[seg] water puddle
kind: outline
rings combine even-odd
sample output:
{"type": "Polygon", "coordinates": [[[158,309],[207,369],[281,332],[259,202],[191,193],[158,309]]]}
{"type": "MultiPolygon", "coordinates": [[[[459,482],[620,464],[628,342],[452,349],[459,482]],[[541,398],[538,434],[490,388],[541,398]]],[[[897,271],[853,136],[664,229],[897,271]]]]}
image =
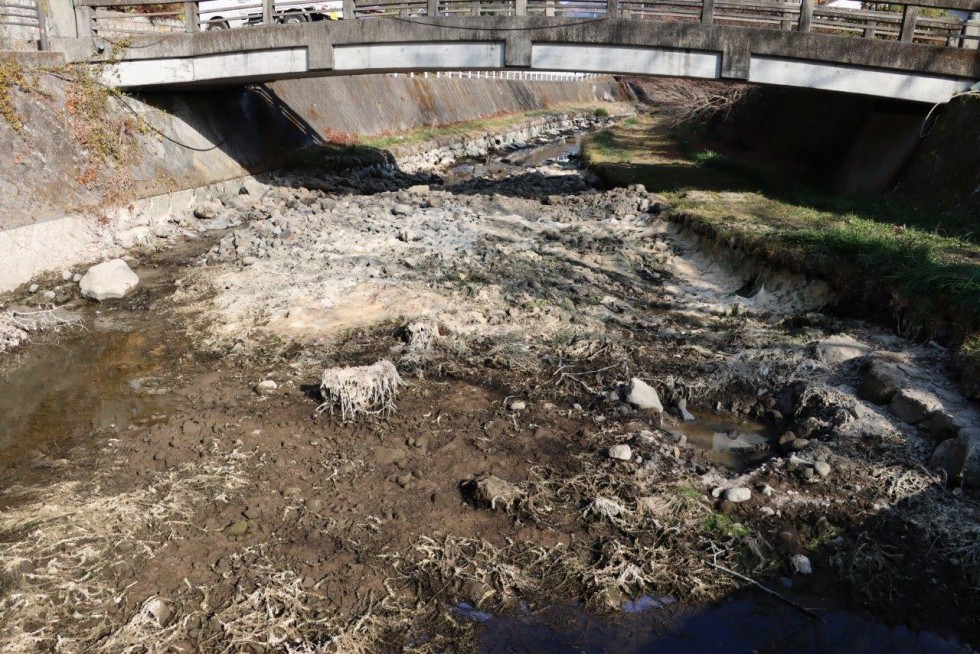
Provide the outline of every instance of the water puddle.
{"type": "Polygon", "coordinates": [[[766,425],[751,420],[728,415],[708,414],[695,415],[696,420],[683,422],[673,430],[684,435],[690,443],[707,451],[710,461],[737,471],[742,471],[767,452],[770,441],[766,425]]]}
{"type": "Polygon", "coordinates": [[[456,611],[461,617],[482,623],[479,651],[489,653],[509,652],[562,653],[672,654],[702,652],[717,654],[825,654],[831,652],[854,654],[963,654],[972,651],[960,642],[946,639],[935,633],[914,631],[904,626],[888,626],[856,613],[845,611],[828,611],[820,614],[824,621],[819,622],[785,605],[751,594],[744,594],[698,610],[654,598],[641,598],[624,607],[624,612],[601,618],[576,607],[553,609],[540,614],[495,617],[483,612],[456,611]]]}
{"type": "Polygon", "coordinates": [[[132,424],[146,424],[164,417],[172,404],[165,389],[155,387],[151,377],[166,368],[173,354],[161,335],[147,332],[137,320],[124,315],[110,316],[103,314],[87,316],[86,331],[76,331],[70,334],[52,334],[26,348],[0,370],[0,471],[7,471],[36,450],[44,451],[67,445],[69,441],[102,430],[124,431],[132,424]]]}

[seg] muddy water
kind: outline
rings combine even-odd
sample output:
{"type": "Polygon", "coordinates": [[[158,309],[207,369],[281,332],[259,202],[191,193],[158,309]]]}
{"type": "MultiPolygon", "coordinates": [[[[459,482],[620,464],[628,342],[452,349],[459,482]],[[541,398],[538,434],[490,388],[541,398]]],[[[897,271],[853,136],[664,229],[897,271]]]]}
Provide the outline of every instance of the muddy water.
{"type": "Polygon", "coordinates": [[[709,414],[695,414],[696,420],[682,423],[673,430],[686,436],[689,443],[708,451],[708,460],[737,471],[742,471],[751,465],[754,455],[764,454],[768,448],[771,439],[764,424],[738,417],[709,414]]]}
{"type": "Polygon", "coordinates": [[[82,327],[36,335],[29,347],[3,359],[0,369],[0,478],[4,484],[27,484],[41,480],[50,461],[62,457],[70,448],[98,440],[98,434],[118,438],[164,419],[178,404],[167,382],[176,371],[173,363],[189,350],[187,335],[171,328],[165,316],[148,308],[156,298],[171,292],[176,265],[202,245],[176,247],[159,265],[140,267],[141,289],[138,295],[127,300],[98,304],[78,299],[65,307],[69,314],[82,320],[82,327]]]}
{"type": "Polygon", "coordinates": [[[67,445],[77,436],[95,431],[124,433],[132,426],[141,426],[164,417],[171,403],[165,388],[156,388],[150,380],[167,362],[168,348],[129,315],[110,318],[96,316],[88,318],[85,332],[68,338],[50,337],[28,349],[19,358],[16,367],[0,374],[0,413],[3,417],[3,428],[0,434],[0,472],[9,469],[35,450],[51,453],[67,445]]]}

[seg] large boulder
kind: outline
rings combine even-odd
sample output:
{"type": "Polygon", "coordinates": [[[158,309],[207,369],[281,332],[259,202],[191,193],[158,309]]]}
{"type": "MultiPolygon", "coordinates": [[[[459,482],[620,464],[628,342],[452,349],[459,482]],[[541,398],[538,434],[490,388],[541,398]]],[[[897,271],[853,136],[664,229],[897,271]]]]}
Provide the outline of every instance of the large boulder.
{"type": "Polygon", "coordinates": [[[937,447],[930,463],[934,467],[944,469],[950,481],[954,484],[961,484],[968,487],[980,487],[980,430],[973,429],[968,431],[962,431],[958,437],[944,441],[937,447]]]}
{"type": "Polygon", "coordinates": [[[865,372],[859,391],[859,396],[863,399],[878,404],[888,404],[895,395],[907,383],[907,376],[897,364],[875,359],[865,372]]]}
{"type": "Polygon", "coordinates": [[[893,397],[889,407],[892,413],[904,422],[911,424],[921,423],[943,409],[941,401],[929,392],[911,389],[902,389],[893,397]]]}
{"type": "Polygon", "coordinates": [[[135,291],[139,284],[139,278],[122,259],[115,259],[98,264],[89,269],[80,281],[80,289],[83,296],[99,301],[123,298],[135,291]]]}
{"type": "Polygon", "coordinates": [[[824,363],[831,366],[840,364],[850,360],[866,356],[872,353],[871,348],[861,343],[852,337],[844,334],[829,337],[817,342],[815,346],[815,356],[824,363]]]}

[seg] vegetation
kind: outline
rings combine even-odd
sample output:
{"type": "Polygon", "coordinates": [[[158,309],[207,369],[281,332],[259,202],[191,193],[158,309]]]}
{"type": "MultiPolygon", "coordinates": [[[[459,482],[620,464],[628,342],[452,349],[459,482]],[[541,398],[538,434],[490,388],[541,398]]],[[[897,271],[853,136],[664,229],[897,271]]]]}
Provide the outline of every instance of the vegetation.
{"type": "Polygon", "coordinates": [[[500,114],[485,118],[447,125],[437,125],[415,129],[399,133],[385,133],[375,136],[363,137],[359,139],[359,144],[379,149],[389,149],[396,146],[411,145],[446,137],[465,138],[478,138],[488,131],[504,129],[534,117],[551,115],[558,111],[570,113],[592,113],[599,117],[602,110],[609,116],[608,107],[594,104],[582,104],[561,107],[560,109],[544,109],[508,114],[500,114]]]}
{"type": "Polygon", "coordinates": [[[645,114],[629,125],[624,123],[601,132],[583,144],[583,156],[607,181],[619,185],[642,183],[649,190],[665,193],[673,208],[672,217],[701,232],[734,243],[780,265],[828,278],[849,294],[874,295],[881,306],[894,312],[904,332],[940,336],[955,344],[970,343],[963,356],[980,349],[976,335],[980,330],[980,246],[975,237],[976,217],[928,211],[903,203],[874,199],[849,199],[836,197],[803,184],[778,164],[746,161],[708,149],[691,133],[668,129],[659,115],[645,114]]]}
{"type": "Polygon", "coordinates": [[[33,87],[23,66],[15,60],[10,58],[0,59],[0,115],[15,131],[19,131],[23,126],[22,119],[13,104],[12,90],[27,91],[33,87]]]}

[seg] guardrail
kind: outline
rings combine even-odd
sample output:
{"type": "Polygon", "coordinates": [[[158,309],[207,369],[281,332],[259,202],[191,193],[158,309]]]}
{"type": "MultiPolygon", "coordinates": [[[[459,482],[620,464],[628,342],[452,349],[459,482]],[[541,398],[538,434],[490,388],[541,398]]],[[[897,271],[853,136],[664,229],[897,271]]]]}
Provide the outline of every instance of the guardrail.
{"type": "Polygon", "coordinates": [[[159,0],[74,0],[79,36],[169,31],[195,32],[249,26],[300,23],[317,20],[399,18],[422,18],[432,16],[554,16],[591,19],[613,18],[725,25],[816,33],[936,45],[945,47],[977,49],[980,42],[980,0],[920,0],[891,3],[865,3],[866,9],[849,9],[817,4],[814,0],[528,0],[409,0],[393,2],[362,0],[336,0],[328,3],[305,0],[255,0],[246,4],[237,4],[228,11],[216,10],[210,2],[203,10],[197,1],[162,5],[159,0]]]}
{"type": "Polygon", "coordinates": [[[474,79],[514,80],[525,81],[584,81],[598,78],[603,76],[595,73],[585,73],[554,71],[497,70],[478,71],[441,71],[414,73],[388,73],[392,77],[404,77],[474,79]]]}
{"type": "Polygon", "coordinates": [[[42,4],[43,0],[0,0],[0,27],[24,28],[26,32],[32,35],[36,33],[40,50],[48,50],[48,38],[46,21],[42,4]]]}

